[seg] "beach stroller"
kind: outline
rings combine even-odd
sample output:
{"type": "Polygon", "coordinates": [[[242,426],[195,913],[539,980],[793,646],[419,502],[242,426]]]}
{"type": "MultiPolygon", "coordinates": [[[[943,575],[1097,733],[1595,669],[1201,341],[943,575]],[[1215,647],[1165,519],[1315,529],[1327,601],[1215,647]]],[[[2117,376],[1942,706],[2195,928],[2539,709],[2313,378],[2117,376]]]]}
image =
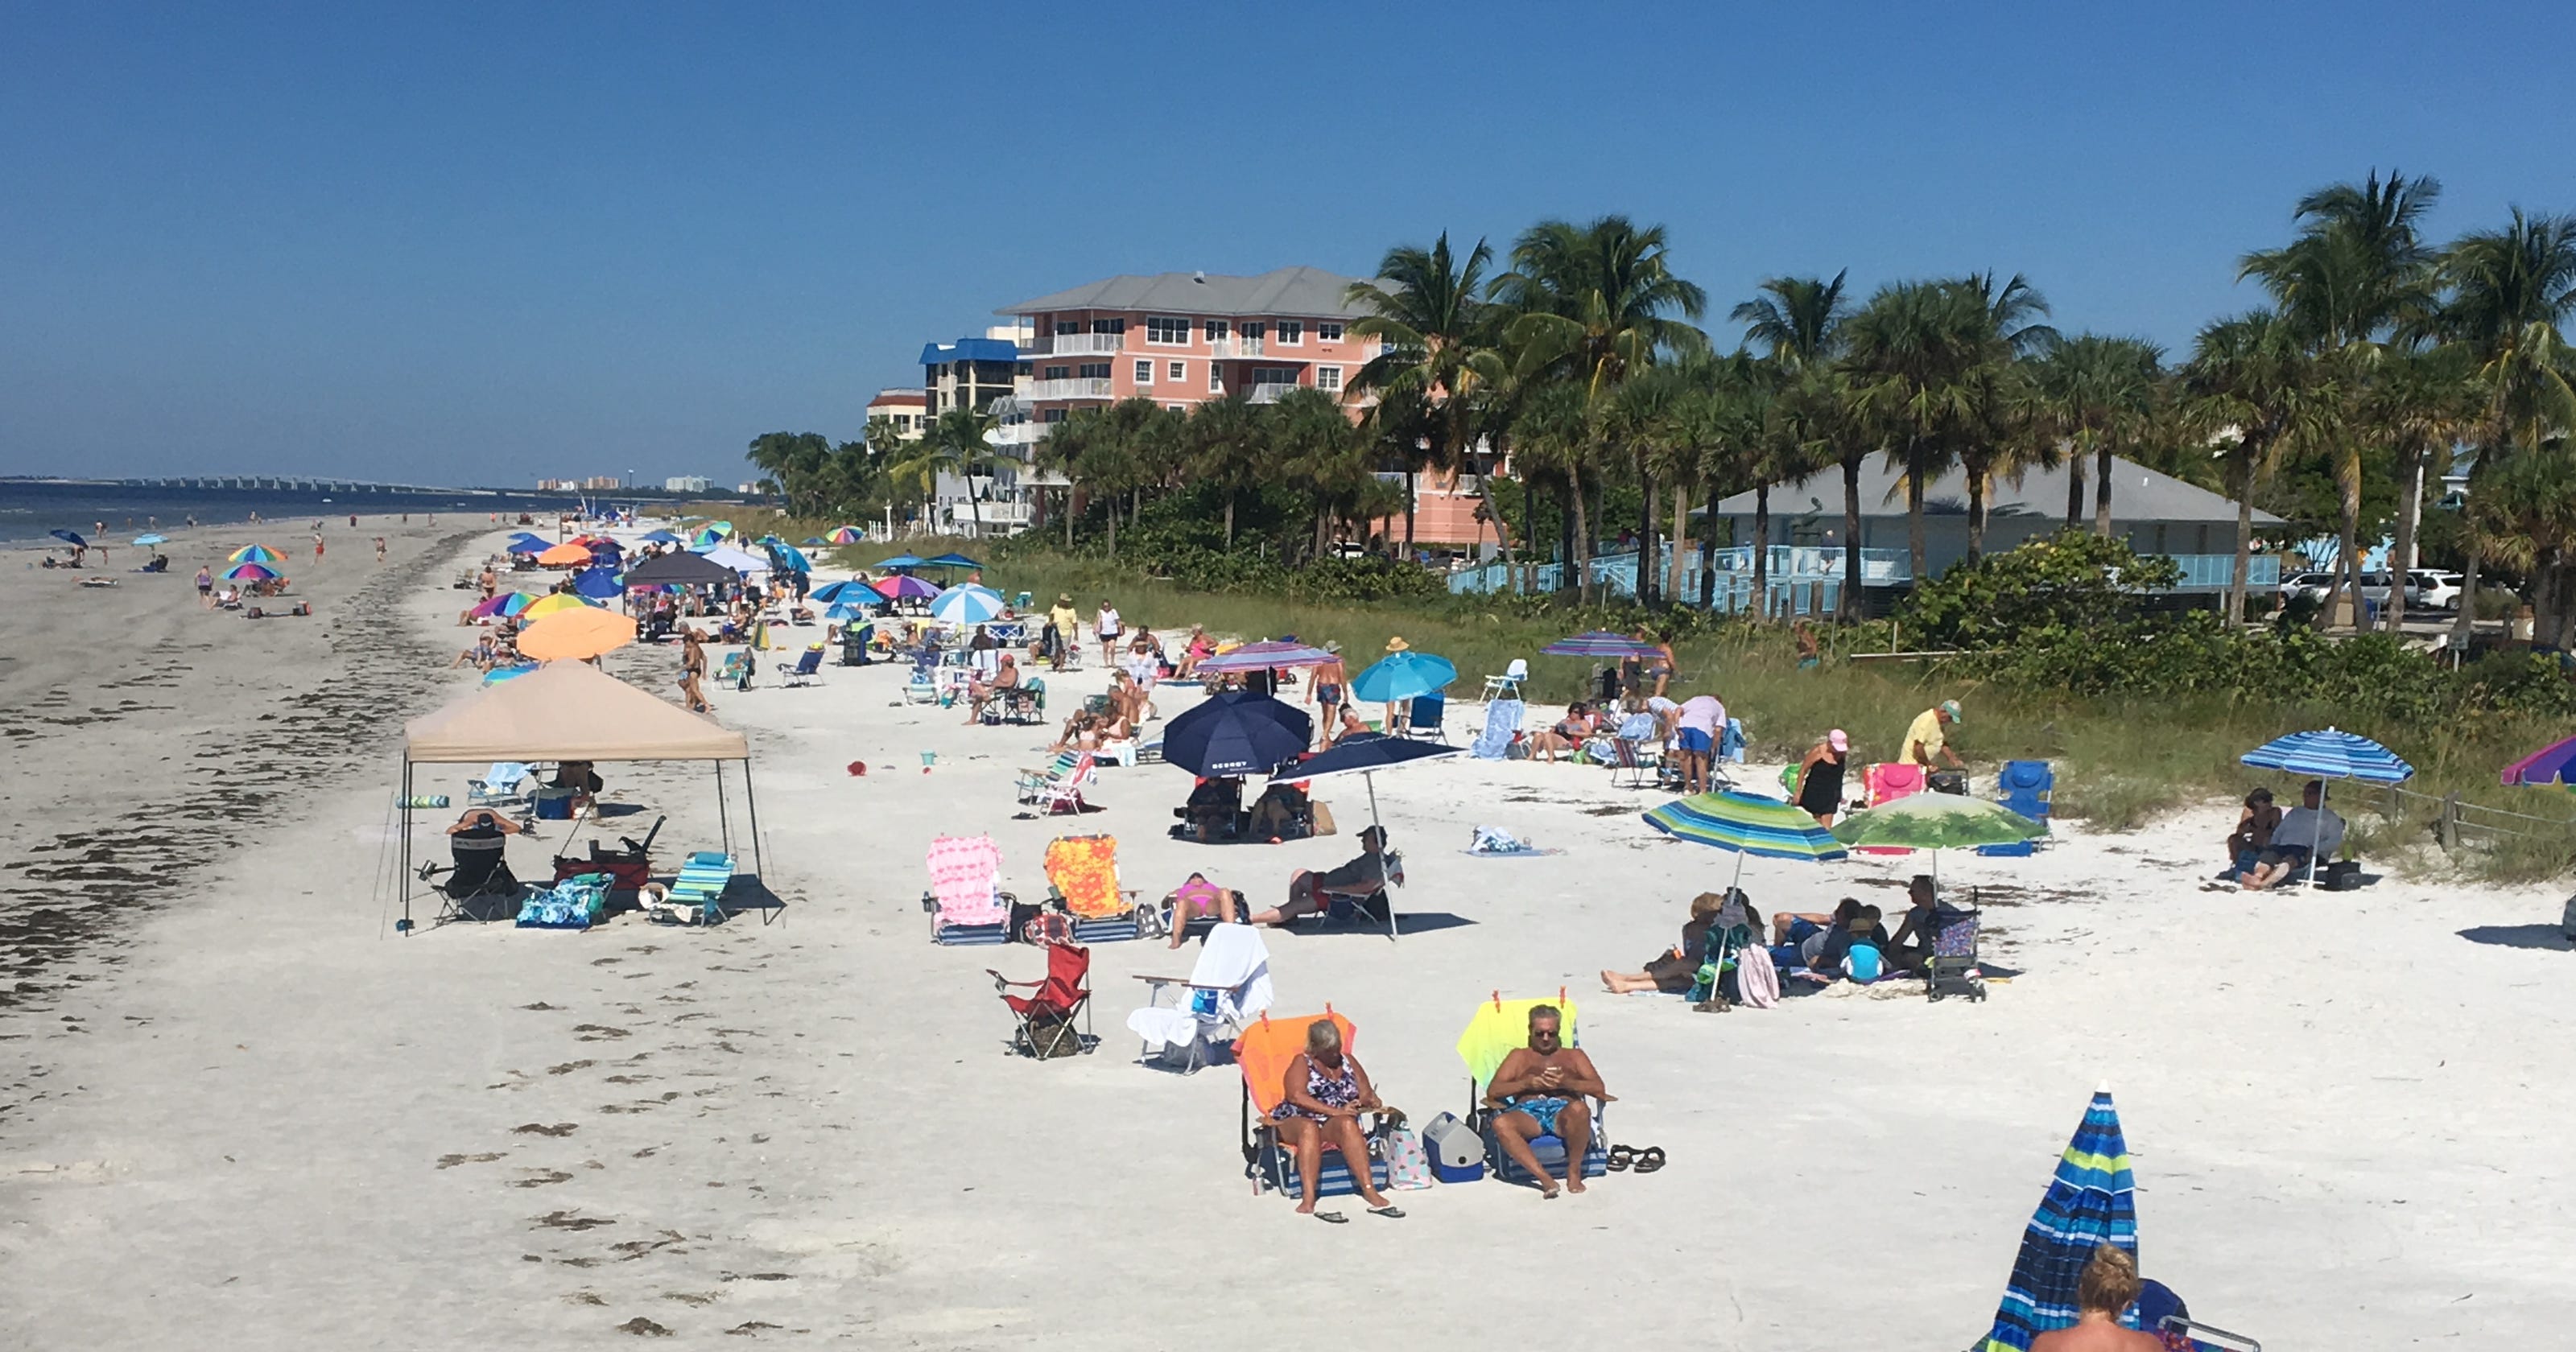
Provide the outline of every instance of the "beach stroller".
{"type": "Polygon", "coordinates": [[[1242,1033],[1249,1021],[1266,1011],[1273,997],[1267,946],[1258,929],[1247,924],[1217,924],[1210,928],[1188,979],[1138,976],[1149,987],[1147,1007],[1131,1012],[1127,1025],[1141,1037],[1140,1057],[1149,1063],[1190,1073],[1206,1063],[1208,1047],[1242,1033]],[[1172,1006],[1161,1003],[1168,992],[1175,998],[1172,1006]]]}
{"type": "Polygon", "coordinates": [[[1525,704],[1517,698],[1495,699],[1487,705],[1483,727],[1469,749],[1469,755],[1478,759],[1499,761],[1507,758],[1511,747],[1518,739],[1525,713],[1525,704]]]}
{"type": "Polygon", "coordinates": [[[826,648],[820,642],[809,646],[795,664],[779,663],[775,665],[786,687],[791,688],[811,685],[817,682],[826,648]]]}
{"type": "Polygon", "coordinates": [[[933,941],[945,945],[988,945],[1008,942],[1010,908],[1017,898],[999,888],[1000,858],[998,847],[988,835],[970,838],[941,836],[933,839],[925,853],[932,889],[923,897],[924,908],[933,913],[933,941]]]}
{"type": "MultiPolygon", "coordinates": [[[[1309,1025],[1326,1018],[1337,1025],[1345,1055],[1356,1058],[1354,1025],[1328,1006],[1321,1015],[1258,1016],[1232,1046],[1243,1079],[1242,1146],[1247,1172],[1258,1190],[1275,1190],[1294,1198],[1302,1195],[1302,1182],[1293,1153],[1283,1145],[1271,1116],[1284,1100],[1286,1070],[1304,1052],[1309,1025]]],[[[1319,1156],[1316,1181],[1318,1198],[1357,1194],[1351,1166],[1334,1143],[1327,1140],[1319,1156]]],[[[1381,1191],[1389,1185],[1385,1163],[1373,1157],[1364,1164],[1373,1186],[1381,1191]]]]}
{"type": "Polygon", "coordinates": [[[1089,949],[1075,943],[1046,944],[1048,972],[1041,981],[1013,982],[992,968],[986,972],[995,979],[997,992],[1018,1022],[1012,1041],[1019,1054],[1042,1060],[1090,1052],[1098,1041],[1090,1032],[1089,949]],[[1026,996],[1012,995],[1014,988],[1030,992],[1026,996]],[[1081,1032],[1074,1029],[1077,1017],[1082,1021],[1081,1032]]]}
{"type": "MultiPolygon", "coordinates": [[[[1484,1141],[1489,1171],[1501,1181],[1533,1186],[1538,1182],[1503,1149],[1494,1119],[1510,1109],[1498,1109],[1485,1103],[1485,1088],[1510,1052],[1526,1044],[1529,1013],[1538,1004],[1551,1004],[1559,1010],[1564,1047],[1579,1046],[1576,1004],[1561,992],[1556,999],[1502,999],[1497,993],[1480,1002],[1456,1046],[1470,1073],[1470,1123],[1484,1141]]],[[[1608,1098],[1595,1098],[1592,1104],[1591,1134],[1581,1161],[1583,1178],[1599,1177],[1609,1171],[1605,1121],[1608,1098]]],[[[1565,1171],[1566,1145],[1558,1135],[1543,1134],[1531,1139],[1532,1152],[1542,1167],[1556,1174],[1565,1171]]]]}
{"type": "Polygon", "coordinates": [[[1056,902],[1071,918],[1072,937],[1077,943],[1112,942],[1140,937],[1136,890],[1121,890],[1117,873],[1115,837],[1104,835],[1060,837],[1049,844],[1042,863],[1056,902]]]}
{"type": "MultiPolygon", "coordinates": [[[[2047,761],[2014,760],[2005,762],[1998,776],[1999,801],[2011,811],[2044,824],[2050,819],[2054,782],[2053,770],[2047,761]]],[[[1977,854],[1995,857],[2021,857],[2033,854],[2037,841],[2022,841],[2013,843],[1977,846],[1977,854]]]]}
{"type": "Polygon", "coordinates": [[[1936,909],[1936,924],[1926,965],[1927,997],[1936,1001],[1947,995],[1961,995],[1979,1003],[1987,996],[1977,952],[1980,913],[1974,908],[1960,910],[1943,903],[1936,909]]]}

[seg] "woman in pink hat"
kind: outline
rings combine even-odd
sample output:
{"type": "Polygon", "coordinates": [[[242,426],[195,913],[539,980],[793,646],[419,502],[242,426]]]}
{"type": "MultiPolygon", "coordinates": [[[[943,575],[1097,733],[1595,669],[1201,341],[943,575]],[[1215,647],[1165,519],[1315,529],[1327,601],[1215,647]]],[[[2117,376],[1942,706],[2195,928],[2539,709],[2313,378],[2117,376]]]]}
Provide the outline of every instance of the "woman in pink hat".
{"type": "Polygon", "coordinates": [[[1813,815],[1822,826],[1830,827],[1841,807],[1845,770],[1849,749],[1848,737],[1843,729],[1834,729],[1810,751],[1800,765],[1793,794],[1797,806],[1813,815]]]}

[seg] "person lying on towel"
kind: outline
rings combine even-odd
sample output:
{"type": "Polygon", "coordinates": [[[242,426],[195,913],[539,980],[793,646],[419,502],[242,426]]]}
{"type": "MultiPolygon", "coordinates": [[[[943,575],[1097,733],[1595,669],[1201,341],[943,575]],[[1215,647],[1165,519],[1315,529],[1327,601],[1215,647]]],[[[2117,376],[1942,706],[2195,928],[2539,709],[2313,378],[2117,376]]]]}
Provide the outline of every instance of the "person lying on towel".
{"type": "Polygon", "coordinates": [[[1585,1192],[1581,1163],[1592,1137],[1592,1111],[1586,1097],[1613,1098],[1584,1051],[1561,1044],[1561,1012],[1550,1004],[1533,1005],[1528,1016],[1528,1044],[1506,1056],[1489,1083],[1485,1103],[1496,1112],[1492,1123],[1502,1147],[1519,1165],[1540,1182],[1544,1199],[1557,1198],[1561,1184],[1544,1171],[1531,1146],[1532,1137],[1554,1135],[1564,1144],[1566,1178],[1560,1182],[1565,1191],[1585,1192]]]}
{"type": "Polygon", "coordinates": [[[1204,877],[1203,873],[1193,872],[1183,884],[1165,897],[1164,901],[1170,912],[1170,948],[1177,949],[1185,941],[1190,925],[1198,920],[1213,920],[1219,923],[1233,924],[1248,909],[1240,892],[1218,887],[1204,877]]]}
{"type": "MultiPolygon", "coordinates": [[[[1324,911],[1334,896],[1356,901],[1367,914],[1374,899],[1381,904],[1391,862],[1383,857],[1388,840],[1380,827],[1373,825],[1360,832],[1360,855],[1325,874],[1299,870],[1289,882],[1288,896],[1281,906],[1251,915],[1247,924],[1283,926],[1299,917],[1324,911]]],[[[1383,912],[1375,912],[1371,918],[1384,919],[1383,912]]]]}

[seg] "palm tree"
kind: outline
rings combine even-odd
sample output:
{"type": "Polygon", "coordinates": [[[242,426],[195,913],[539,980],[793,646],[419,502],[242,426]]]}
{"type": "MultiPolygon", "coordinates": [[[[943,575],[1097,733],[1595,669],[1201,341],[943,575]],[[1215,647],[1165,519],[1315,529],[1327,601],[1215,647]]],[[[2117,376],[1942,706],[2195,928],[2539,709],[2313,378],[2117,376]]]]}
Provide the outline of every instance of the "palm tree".
{"type": "Polygon", "coordinates": [[[2232,627],[2243,624],[2252,549],[2252,488],[2257,473],[2269,471],[2285,442],[2295,434],[2310,406],[2311,375],[2303,348],[2285,322],[2274,311],[2260,309],[2209,323],[2196,337],[2193,355],[2181,374],[2185,424],[2226,447],[2228,489],[2237,506],[2235,562],[2227,592],[2226,623],[2232,627]]]}
{"type": "MultiPolygon", "coordinates": [[[[1787,378],[1783,386],[1803,425],[1828,434],[1848,430],[1846,420],[1838,416],[1847,405],[1836,364],[1842,356],[1848,312],[1845,268],[1828,281],[1820,278],[1772,277],[1760,284],[1758,296],[1735,306],[1729,317],[1746,325],[1746,340],[1766,347],[1766,360],[1787,378]]],[[[1838,617],[1847,620],[1857,615],[1861,553],[1859,473],[1870,447],[1862,437],[1848,436],[1841,438],[1838,459],[1844,485],[1844,579],[1838,617]]],[[[1768,478],[1758,483],[1759,544],[1767,546],[1768,478]]],[[[1757,591],[1767,585],[1767,547],[1755,555],[1757,591]]]]}
{"type": "MultiPolygon", "coordinates": [[[[2094,464],[2094,533],[2107,539],[2111,532],[2114,485],[2113,458],[2145,437],[2158,409],[2163,377],[2161,349],[2141,339],[2084,334],[2058,343],[2038,361],[2034,376],[2058,431],[2078,457],[2089,452],[2094,464]]],[[[2081,515],[2081,474],[2071,472],[2067,525],[2075,526],[2081,515]]]]}
{"type": "MultiPolygon", "coordinates": [[[[2438,255],[2420,239],[2419,222],[2440,196],[2440,183],[2428,177],[2407,178],[2394,171],[2384,179],[2374,171],[2361,184],[2335,184],[2302,197],[2293,211],[2297,232],[2290,245],[2245,256],[2238,275],[2258,279],[2272,295],[2282,315],[2348,391],[2367,383],[2384,343],[2401,332],[2426,328],[2435,314],[2438,255]]],[[[2329,617],[2347,581],[2357,596],[2360,584],[2359,525],[2362,480],[2363,428],[2349,425],[2333,430],[2319,429],[2320,443],[2341,489],[2340,563],[2325,599],[2329,617]]]]}
{"type": "Polygon", "coordinates": [[[1597,453],[1599,438],[1594,402],[1582,386],[1561,383],[1538,386],[1524,400],[1511,428],[1518,453],[1535,469],[1560,476],[1567,487],[1566,502],[1571,544],[1563,567],[1582,602],[1591,600],[1590,556],[1591,526],[1585,503],[1584,471],[1597,453]]]}
{"type": "Polygon", "coordinates": [[[1480,294],[1494,253],[1481,238],[1462,261],[1454,256],[1445,231],[1428,251],[1407,245],[1389,250],[1378,267],[1378,281],[1353,283],[1345,302],[1372,312],[1348,326],[1351,336],[1378,339],[1382,349],[1350,381],[1354,391],[1390,396],[1409,393],[1428,409],[1425,455],[1406,455],[1405,548],[1409,556],[1414,540],[1415,476],[1422,461],[1440,467],[1454,464],[1472,442],[1469,425],[1480,389],[1506,378],[1502,359],[1492,351],[1492,317],[1480,294]]]}
{"type": "Polygon", "coordinates": [[[1269,412],[1268,439],[1276,456],[1275,471],[1301,486],[1316,511],[1311,554],[1321,556],[1328,550],[1338,527],[1347,522],[1363,522],[1390,509],[1385,488],[1371,470],[1368,441],[1333,395],[1306,387],[1286,393],[1269,412]]]}
{"type": "MultiPolygon", "coordinates": [[[[2444,253],[2438,269],[2449,293],[2435,323],[2441,335],[2469,350],[2486,395],[2479,459],[2471,471],[2473,492],[2514,455],[2538,450],[2551,428],[2576,428],[2576,389],[2571,389],[2570,351],[2561,326],[2576,309],[2576,216],[2528,217],[2517,208],[2505,229],[2465,234],[2444,253]]],[[[2473,537],[2467,563],[2457,633],[2464,642],[2471,626],[2481,558],[2473,537]]]]}
{"type": "Polygon", "coordinates": [[[982,537],[980,507],[974,480],[978,470],[989,470],[995,451],[988,438],[1000,421],[991,412],[965,407],[946,409],[934,419],[920,444],[923,452],[935,467],[953,472],[963,480],[969,503],[974,537],[982,537]]]}
{"type": "Polygon", "coordinates": [[[1926,577],[1925,493],[1928,480],[1954,451],[1964,428],[1982,414],[1976,368],[1991,359],[1983,303],[1969,288],[1944,282],[1906,282],[1883,287],[1848,324],[1845,364],[1853,375],[1856,410],[1885,432],[1890,455],[1904,470],[1907,488],[1909,548],[1914,577],[1926,577]]]}
{"type": "Polygon", "coordinates": [[[1195,480],[1213,485],[1225,493],[1225,544],[1230,551],[1234,542],[1238,498],[1245,490],[1255,488],[1274,470],[1267,446],[1267,430],[1261,408],[1234,394],[1197,404],[1186,416],[1183,435],[1188,471],[1195,480]]]}
{"type": "Polygon", "coordinates": [[[2524,448],[2493,472],[2481,476],[2479,487],[2464,509],[2470,542],[2478,557],[2494,558],[2524,570],[2530,575],[2535,645],[2564,651],[2576,632],[2576,595],[2571,595],[2571,584],[2576,584],[2576,455],[2561,437],[2539,448],[2524,448]]]}
{"type": "Polygon", "coordinates": [[[2403,621],[2406,570],[2413,565],[2427,467],[2437,455],[2447,470],[2450,449],[2477,423],[2484,404],[2474,373],[2473,359],[2463,346],[2449,345],[2418,352],[2392,350],[2381,362],[2372,384],[2362,392],[2361,422],[2396,451],[2401,502],[2388,572],[2395,583],[2382,617],[2387,631],[2397,633],[2403,621]]]}

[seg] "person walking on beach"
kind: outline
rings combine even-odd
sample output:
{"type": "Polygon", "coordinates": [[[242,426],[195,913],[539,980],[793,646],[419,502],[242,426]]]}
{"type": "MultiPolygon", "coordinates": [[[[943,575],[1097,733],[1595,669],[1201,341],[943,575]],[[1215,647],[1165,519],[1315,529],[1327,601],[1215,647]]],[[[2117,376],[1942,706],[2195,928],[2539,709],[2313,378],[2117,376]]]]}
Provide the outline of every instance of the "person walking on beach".
{"type": "Polygon", "coordinates": [[[325,551],[325,544],[324,537],[317,531],[314,535],[314,557],[317,564],[322,561],[325,551]]]}
{"type": "Polygon", "coordinates": [[[373,543],[376,563],[381,566],[386,560],[388,547],[386,537],[374,537],[373,543]]]}
{"type": "Polygon", "coordinates": [[[1068,593],[1060,593],[1058,600],[1049,613],[1048,622],[1053,635],[1052,666],[1058,671],[1078,659],[1079,620],[1068,593]]]}
{"type": "Polygon", "coordinates": [[[1305,702],[1319,706],[1320,715],[1316,720],[1320,749],[1332,746],[1339,723],[1338,710],[1343,703],[1347,679],[1345,667],[1340,657],[1341,645],[1336,641],[1327,641],[1322,648],[1333,656],[1330,662],[1319,664],[1310,671],[1305,702]]]}
{"type": "Polygon", "coordinates": [[[713,706],[703,691],[702,682],[706,669],[705,656],[699,633],[693,626],[683,630],[683,669],[681,684],[687,707],[693,712],[711,713],[713,706]]]}
{"type": "Polygon", "coordinates": [[[212,588],[213,582],[210,566],[202,564],[195,576],[195,587],[203,608],[213,608],[212,588]]]}
{"type": "Polygon", "coordinates": [[[1104,598],[1100,603],[1095,620],[1095,638],[1101,645],[1103,667],[1114,667],[1117,662],[1117,646],[1123,630],[1122,616],[1109,599],[1104,598]]]}
{"type": "Polygon", "coordinates": [[[1820,825],[1830,828],[1841,807],[1849,745],[1848,736],[1843,729],[1832,729],[1824,740],[1814,746],[1799,766],[1792,793],[1796,805],[1816,818],[1820,825]]]}
{"type": "Polygon", "coordinates": [[[1955,700],[1946,700],[1917,716],[1908,727],[1901,745],[1900,762],[1919,766],[1929,771],[1933,766],[1935,756],[1941,757],[1953,770],[1964,770],[1964,765],[1946,745],[1946,729],[1961,721],[1959,703],[1955,700]]]}

